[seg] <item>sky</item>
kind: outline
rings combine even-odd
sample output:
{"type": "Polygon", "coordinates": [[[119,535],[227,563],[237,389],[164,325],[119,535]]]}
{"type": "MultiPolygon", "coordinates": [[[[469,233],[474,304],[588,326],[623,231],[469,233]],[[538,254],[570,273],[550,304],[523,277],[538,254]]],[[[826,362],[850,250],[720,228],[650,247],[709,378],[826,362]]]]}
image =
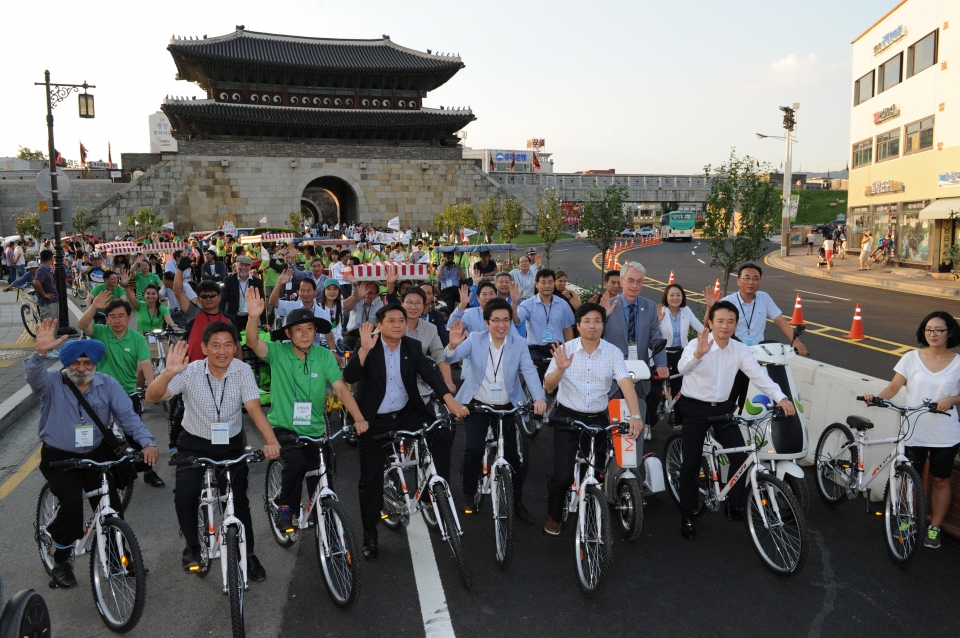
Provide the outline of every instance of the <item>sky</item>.
{"type": "Polygon", "coordinates": [[[117,163],[121,152],[149,152],[148,115],[157,111],[166,95],[205,97],[197,85],[175,80],[176,68],[166,48],[172,36],[225,35],[241,24],[252,31],[320,37],[373,39],[388,34],[395,43],[414,49],[458,53],[467,67],[424,100],[427,107],[470,106],[478,119],[467,127],[466,147],[523,149],[528,138],[544,138],[558,173],[604,168],[632,174],[695,174],[726,159],[733,147],[779,169],[785,153],[782,140],[758,140],[754,133],[783,134],[780,106],[800,102],[793,169],[809,171],[843,170],[848,160],[851,95],[851,41],[896,4],[896,0],[809,0],[801,4],[750,0],[728,2],[685,0],[506,2],[339,0],[294,0],[209,2],[200,0],[102,5],[57,1],[10,3],[0,24],[0,39],[6,52],[3,67],[7,97],[1,105],[0,156],[14,156],[19,145],[47,150],[43,88],[34,86],[49,68],[53,82],[95,84],[96,119],[80,120],[75,95],[54,109],[57,148],[67,159],[79,159],[79,141],[89,149],[89,160],[106,160],[108,140],[117,163]]]}

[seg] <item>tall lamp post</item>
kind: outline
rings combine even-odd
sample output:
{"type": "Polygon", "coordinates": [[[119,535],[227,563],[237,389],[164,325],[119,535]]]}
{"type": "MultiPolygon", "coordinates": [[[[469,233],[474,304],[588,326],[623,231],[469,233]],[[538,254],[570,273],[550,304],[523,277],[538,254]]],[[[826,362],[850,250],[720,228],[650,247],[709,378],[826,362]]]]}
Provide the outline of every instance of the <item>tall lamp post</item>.
{"type": "Polygon", "coordinates": [[[49,69],[44,72],[45,81],[34,85],[46,87],[46,98],[50,179],[55,248],[55,282],[59,303],[58,335],[72,335],[77,333],[76,329],[70,326],[66,290],[66,280],[64,266],[64,255],[62,245],[62,215],[58,187],[58,180],[53,128],[54,122],[52,110],[72,93],[82,88],[84,92],[78,96],[79,108],[79,118],[94,119],[94,96],[86,92],[88,88],[97,88],[85,82],[81,84],[61,84],[51,83],[49,69]]]}
{"type": "Polygon", "coordinates": [[[770,138],[784,140],[786,144],[786,154],[784,166],[783,195],[783,203],[781,225],[781,257],[789,256],[790,238],[790,216],[792,169],[792,155],[793,133],[796,123],[795,115],[800,106],[800,103],[793,103],[792,107],[781,106],[780,110],[784,113],[783,126],[785,130],[785,136],[772,136],[755,133],[756,137],[760,139],[770,138]]]}

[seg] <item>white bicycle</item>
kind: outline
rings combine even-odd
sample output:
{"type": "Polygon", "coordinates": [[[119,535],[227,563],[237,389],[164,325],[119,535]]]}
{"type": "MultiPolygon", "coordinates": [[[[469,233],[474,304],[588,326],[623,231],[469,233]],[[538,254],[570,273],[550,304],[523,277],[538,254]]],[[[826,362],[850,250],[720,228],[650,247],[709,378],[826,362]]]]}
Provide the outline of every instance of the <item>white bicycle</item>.
{"type": "MultiPolygon", "coordinates": [[[[90,552],[90,576],[95,605],[103,621],[111,631],[124,633],[134,628],[138,623],[144,608],[146,595],[146,573],[139,545],[130,525],[119,517],[119,513],[111,507],[108,473],[113,467],[140,459],[128,449],[128,454],[115,461],[98,462],[87,459],[73,459],[49,463],[51,468],[67,468],[66,472],[99,471],[101,478],[100,487],[90,492],[82,492],[83,501],[99,496],[100,500],[90,520],[86,523],[83,537],[73,543],[71,559],[90,552]]],[[[56,546],[47,529],[56,518],[60,505],[47,482],[41,490],[38,502],[35,526],[35,536],[44,568],[52,577],[56,546]]]]}
{"type": "Polygon", "coordinates": [[[305,473],[306,480],[317,476],[318,483],[306,504],[301,500],[299,515],[292,521],[288,529],[281,529],[276,526],[275,520],[278,508],[275,499],[281,493],[283,465],[282,459],[273,459],[268,463],[265,485],[265,508],[275,540],[283,547],[291,547],[300,537],[300,533],[304,528],[315,527],[317,557],[327,590],[334,603],[341,608],[350,608],[358,601],[361,588],[359,562],[355,559],[359,555],[352,526],[343,507],[332,488],[330,478],[333,468],[327,464],[325,451],[330,443],[351,430],[348,426],[328,437],[291,436],[287,438],[278,437],[281,443],[293,442],[300,447],[317,447],[319,459],[318,467],[305,473]]]}
{"type": "Polygon", "coordinates": [[[231,477],[231,465],[261,462],[265,459],[261,450],[247,452],[236,459],[222,461],[193,457],[172,459],[169,464],[175,466],[184,465],[204,468],[205,472],[198,513],[198,526],[201,562],[189,570],[201,576],[207,576],[213,559],[220,558],[224,593],[229,595],[233,638],[245,638],[243,608],[244,591],[248,589],[246,540],[245,527],[234,513],[234,501],[231,477]],[[223,494],[218,493],[217,469],[222,471],[219,480],[223,494]],[[218,513],[220,517],[220,525],[216,525],[218,513]]]}

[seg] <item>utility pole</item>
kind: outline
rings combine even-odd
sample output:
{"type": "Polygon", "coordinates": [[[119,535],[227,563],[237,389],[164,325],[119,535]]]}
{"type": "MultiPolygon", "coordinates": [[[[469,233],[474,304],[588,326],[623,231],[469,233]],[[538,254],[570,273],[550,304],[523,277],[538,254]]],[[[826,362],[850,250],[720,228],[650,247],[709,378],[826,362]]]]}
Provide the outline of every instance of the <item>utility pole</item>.
{"type": "Polygon", "coordinates": [[[796,122],[795,113],[799,108],[799,103],[793,103],[792,107],[781,106],[780,109],[784,114],[783,126],[785,130],[786,152],[784,167],[783,198],[783,204],[781,226],[781,257],[789,257],[790,239],[790,220],[792,169],[792,137],[796,122]]]}

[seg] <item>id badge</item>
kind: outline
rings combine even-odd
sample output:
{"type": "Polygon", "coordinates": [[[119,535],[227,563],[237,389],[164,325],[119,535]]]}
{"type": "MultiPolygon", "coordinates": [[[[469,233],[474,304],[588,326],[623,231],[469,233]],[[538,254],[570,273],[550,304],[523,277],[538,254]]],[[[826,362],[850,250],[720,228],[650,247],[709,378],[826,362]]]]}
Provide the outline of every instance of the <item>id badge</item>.
{"type": "Polygon", "coordinates": [[[756,345],[756,338],[752,335],[748,333],[743,339],[743,343],[748,346],[752,346],[756,345]]]}
{"type": "Polygon", "coordinates": [[[211,443],[215,445],[227,445],[229,442],[229,424],[221,422],[210,422],[211,436],[211,443]]]}
{"type": "Polygon", "coordinates": [[[502,405],[505,401],[504,395],[505,395],[504,382],[495,382],[490,385],[489,390],[491,402],[498,405],[502,405]]]}
{"type": "Polygon", "coordinates": [[[94,430],[93,425],[82,424],[75,426],[75,448],[93,447],[94,443],[94,430]]]}
{"type": "Polygon", "coordinates": [[[542,343],[546,344],[550,344],[554,343],[554,337],[552,328],[548,327],[542,331],[542,343]]]}
{"type": "Polygon", "coordinates": [[[638,353],[637,344],[633,343],[628,345],[628,360],[638,360],[638,353]]]}
{"type": "Polygon", "coordinates": [[[247,303],[245,297],[240,296],[238,314],[246,315],[248,313],[247,308],[247,303]]]}
{"type": "Polygon", "coordinates": [[[292,424],[295,426],[308,426],[311,424],[312,416],[312,404],[308,402],[295,402],[293,405],[293,415],[292,424]]]}

